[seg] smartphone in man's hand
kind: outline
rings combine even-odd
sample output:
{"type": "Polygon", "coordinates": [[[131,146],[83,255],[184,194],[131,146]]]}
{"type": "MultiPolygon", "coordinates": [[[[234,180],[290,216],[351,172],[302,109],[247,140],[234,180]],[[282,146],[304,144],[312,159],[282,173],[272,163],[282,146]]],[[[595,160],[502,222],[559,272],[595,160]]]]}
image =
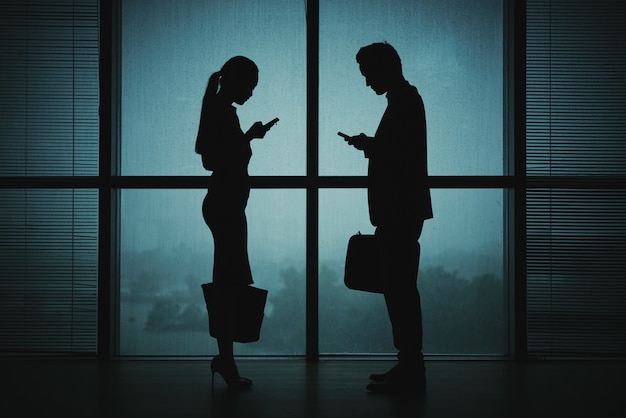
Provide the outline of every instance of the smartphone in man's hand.
{"type": "Polygon", "coordinates": [[[276,124],[279,120],[279,118],[275,118],[271,120],[271,121],[264,125],[265,130],[266,129],[269,129],[276,124]]]}

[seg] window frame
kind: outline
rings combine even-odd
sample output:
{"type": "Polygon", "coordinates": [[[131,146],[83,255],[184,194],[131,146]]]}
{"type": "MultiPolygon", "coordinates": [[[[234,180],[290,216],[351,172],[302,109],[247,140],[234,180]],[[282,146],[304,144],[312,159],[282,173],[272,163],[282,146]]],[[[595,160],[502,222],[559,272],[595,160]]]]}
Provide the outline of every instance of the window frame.
{"type": "MultiPolygon", "coordinates": [[[[99,295],[98,356],[104,359],[119,356],[119,221],[120,211],[119,198],[121,189],[148,189],[206,189],[210,184],[210,176],[132,176],[120,175],[121,65],[121,35],[120,28],[121,0],[114,0],[107,6],[100,3],[101,105],[100,144],[100,171],[96,183],[99,190],[99,295]]],[[[495,176],[429,176],[430,188],[496,188],[505,191],[503,210],[504,229],[504,302],[509,333],[508,359],[525,352],[522,301],[524,294],[519,268],[523,264],[521,216],[523,212],[523,183],[525,162],[523,158],[524,128],[523,75],[513,71],[513,68],[526,68],[520,62],[523,54],[514,54],[523,44],[517,33],[524,34],[523,21],[525,2],[503,1],[503,37],[504,97],[503,143],[504,174],[495,176]]],[[[305,358],[310,361],[319,360],[318,253],[318,238],[319,190],[330,188],[366,188],[366,176],[319,176],[319,111],[319,0],[308,0],[306,8],[307,64],[307,105],[306,176],[251,176],[251,188],[289,189],[294,188],[306,190],[306,339],[305,358]]]]}

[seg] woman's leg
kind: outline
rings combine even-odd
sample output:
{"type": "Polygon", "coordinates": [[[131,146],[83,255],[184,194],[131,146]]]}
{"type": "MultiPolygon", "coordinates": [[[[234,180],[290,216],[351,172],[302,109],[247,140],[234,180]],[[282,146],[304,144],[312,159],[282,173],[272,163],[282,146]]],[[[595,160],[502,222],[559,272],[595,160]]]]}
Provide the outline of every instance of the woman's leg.
{"type": "Polygon", "coordinates": [[[230,389],[246,389],[252,385],[252,381],[240,376],[234,358],[234,317],[237,310],[237,304],[242,283],[237,280],[236,267],[232,264],[238,264],[237,260],[233,258],[233,247],[237,245],[237,239],[233,234],[234,230],[241,228],[238,222],[233,223],[228,217],[218,216],[211,211],[209,195],[203,203],[203,212],[204,218],[212,233],[214,240],[214,257],[213,280],[215,291],[213,298],[212,321],[212,332],[217,340],[219,354],[211,362],[212,374],[219,373],[225,380],[230,389]]]}
{"type": "Polygon", "coordinates": [[[226,359],[234,359],[233,345],[234,341],[233,328],[235,305],[237,300],[236,296],[235,287],[226,285],[216,285],[215,300],[215,318],[218,325],[218,330],[216,333],[216,337],[218,345],[219,355],[226,359]]]}

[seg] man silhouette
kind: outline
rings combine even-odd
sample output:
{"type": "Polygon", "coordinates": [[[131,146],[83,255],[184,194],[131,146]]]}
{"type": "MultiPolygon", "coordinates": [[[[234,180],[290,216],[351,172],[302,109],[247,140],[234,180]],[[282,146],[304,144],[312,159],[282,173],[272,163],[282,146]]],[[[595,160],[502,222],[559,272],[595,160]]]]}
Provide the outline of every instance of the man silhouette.
{"type": "Polygon", "coordinates": [[[422,99],[416,88],[409,84],[403,76],[400,57],[395,49],[387,43],[376,43],[359,49],[356,59],[367,84],[378,96],[386,93],[388,104],[373,138],[362,133],[357,136],[343,136],[349,144],[362,151],[369,160],[368,171],[368,201],[370,221],[374,225],[383,269],[384,295],[392,328],[394,344],[398,351],[398,363],[386,373],[371,375],[367,389],[374,392],[423,391],[426,385],[425,370],[422,349],[422,318],[420,296],[417,287],[417,279],[420,251],[419,241],[424,221],[433,217],[428,181],[425,110],[422,99]]]}

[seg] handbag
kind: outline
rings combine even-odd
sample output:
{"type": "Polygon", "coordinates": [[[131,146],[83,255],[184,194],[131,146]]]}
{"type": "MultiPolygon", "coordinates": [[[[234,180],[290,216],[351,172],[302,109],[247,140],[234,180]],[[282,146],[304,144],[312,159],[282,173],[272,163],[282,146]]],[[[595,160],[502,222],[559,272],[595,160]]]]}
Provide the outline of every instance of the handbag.
{"type": "Polygon", "coordinates": [[[377,238],[375,235],[362,234],[360,232],[351,236],[348,243],[345,266],[344,279],[344,283],[349,289],[375,293],[383,293],[382,268],[381,268],[377,238]]]}
{"type": "MultiPolygon", "coordinates": [[[[268,291],[248,285],[243,287],[239,295],[238,308],[235,312],[233,320],[233,341],[243,343],[258,341],[260,337],[260,331],[264,315],[264,310],[267,298],[268,291]]],[[[214,283],[206,283],[201,285],[206,303],[209,319],[209,329],[210,335],[217,338],[219,326],[215,318],[214,308],[215,292],[215,287],[214,283]]]]}

